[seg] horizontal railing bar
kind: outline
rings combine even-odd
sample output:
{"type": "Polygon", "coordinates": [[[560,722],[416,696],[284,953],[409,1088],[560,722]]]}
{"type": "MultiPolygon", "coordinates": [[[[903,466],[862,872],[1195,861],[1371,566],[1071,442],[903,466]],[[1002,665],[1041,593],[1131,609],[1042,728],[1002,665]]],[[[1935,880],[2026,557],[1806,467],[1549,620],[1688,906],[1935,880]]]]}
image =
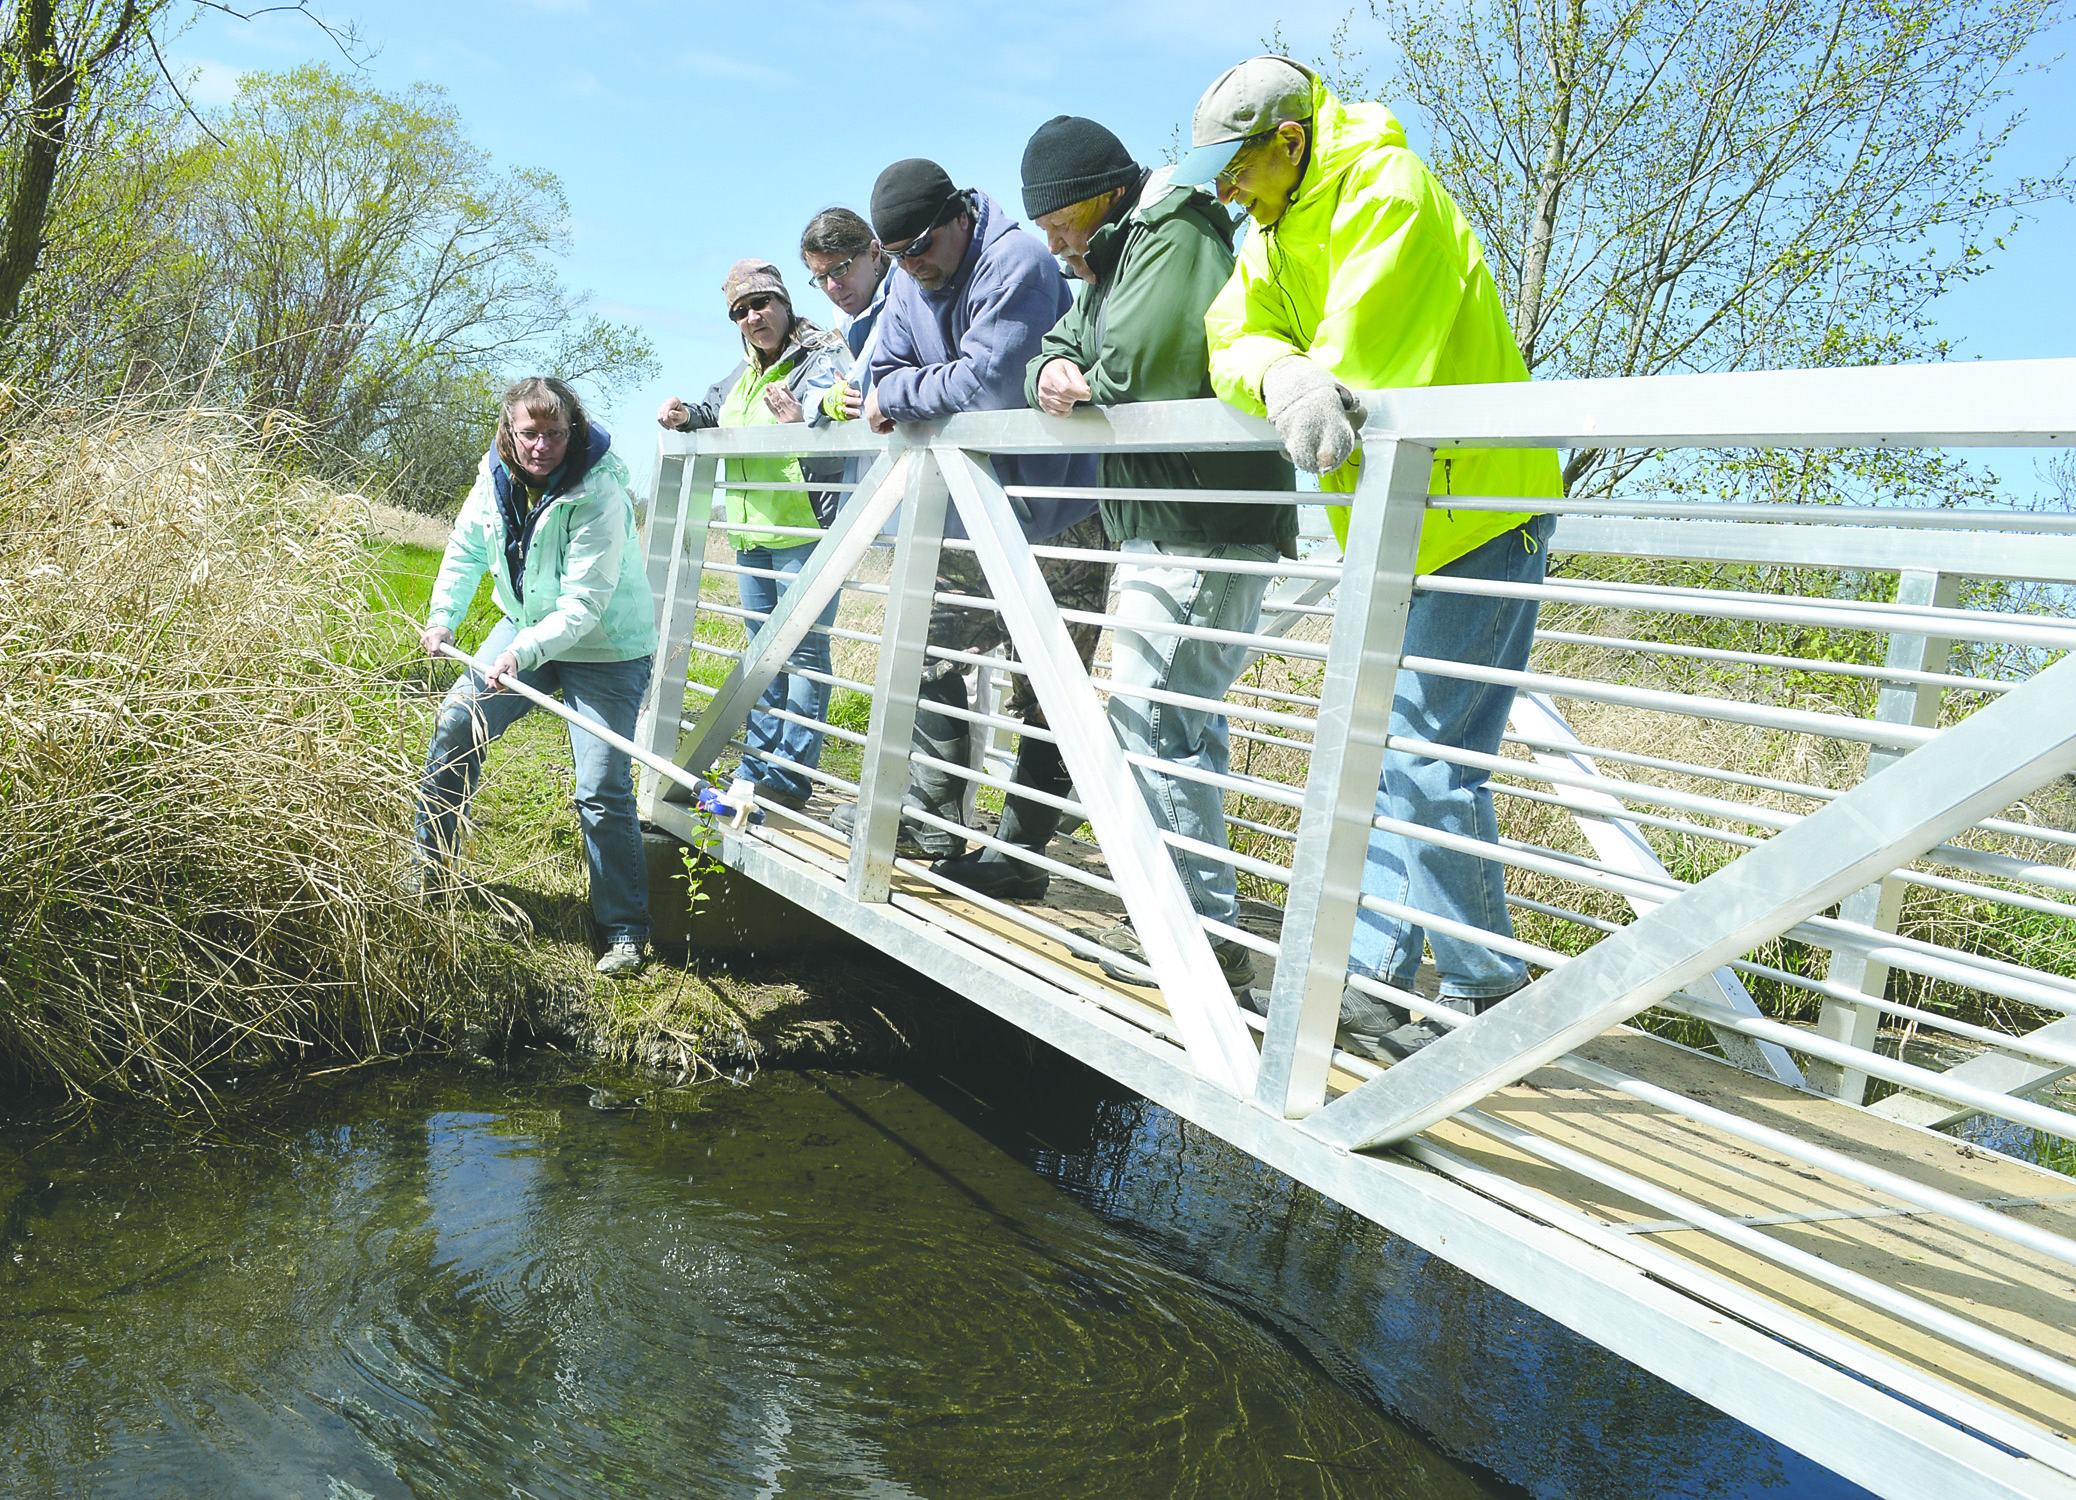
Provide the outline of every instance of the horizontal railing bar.
{"type": "Polygon", "coordinates": [[[1921,508],[1905,504],[1880,507],[1857,507],[1819,503],[1770,502],[1634,501],[1616,498],[1576,500],[1538,499],[1525,503],[1520,496],[1430,495],[1428,508],[1502,512],[1518,512],[1529,502],[1537,513],[1585,516],[1616,521],[1629,518],[1648,518],[1756,521],[1765,524],[2007,532],[2076,535],[2076,516],[2017,510],[1921,508]]]}
{"type": "MultiPolygon", "coordinates": [[[[1401,389],[1360,393],[1367,410],[1364,438],[1394,438],[1434,447],[1713,448],[1760,446],[1802,448],[2060,447],[2072,441],[2071,360],[2039,360],[1910,367],[1866,367],[1401,389]]],[[[1025,410],[962,414],[935,422],[902,425],[904,438],[984,453],[1271,449],[1281,447],[1271,424],[1214,399],[1083,408],[1063,418],[1025,410]]],[[[847,423],[817,429],[793,423],[660,434],[660,450],[668,455],[803,455],[877,453],[883,442],[847,423]]]]}
{"type": "Polygon", "coordinates": [[[1087,487],[1009,485],[1003,487],[1004,493],[1014,498],[1039,499],[1090,499],[1126,502],[1175,503],[1219,505],[1244,504],[1308,505],[1321,503],[1317,492],[1204,488],[1183,489],[1093,486],[1087,487]]]}
{"type": "Polygon", "coordinates": [[[1658,710],[1691,718],[1711,719],[1902,750],[1914,749],[1936,738],[1939,730],[1910,725],[1651,689],[1636,688],[1532,672],[1516,672],[1433,658],[1407,656],[1401,659],[1401,669],[1472,681],[1515,687],[1516,691],[1658,710]]]}
{"type": "MultiPolygon", "coordinates": [[[[1772,981],[1817,997],[1869,1008],[1916,1022],[1922,1027],[2060,1065],[2065,1059],[2076,1066],[2076,1049],[2064,1049],[2053,1043],[2029,1043],[2024,1035],[1994,1031],[1901,1002],[1874,996],[1861,990],[1746,959],[1730,959],[1727,966],[1739,975],[1772,981]]],[[[1505,898],[1509,907],[1569,923],[1603,935],[1619,932],[1624,925],[1548,902],[1512,893],[1505,898]]],[[[1562,859],[1564,851],[1545,851],[1562,859]]],[[[1594,881],[1575,881],[1580,884],[1599,885],[1594,881]]],[[[1514,849],[1525,847],[1508,840],[1514,849]]]]}
{"type": "Polygon", "coordinates": [[[2076,582],[2076,538],[2057,535],[1864,528],[1813,528],[1805,526],[1641,518],[1622,520],[1569,516],[1557,520],[1551,550],[1574,555],[1748,566],[1779,566],[1839,572],[1934,571],[1952,575],[2055,584],[2076,582]]]}
{"type": "Polygon", "coordinates": [[[1890,683],[1929,686],[1950,690],[2001,693],[2014,689],[2017,683],[1890,667],[1682,645],[1677,643],[1644,641],[1572,632],[1537,629],[1535,642],[1565,644],[1624,652],[1756,666],[1767,666],[1825,676],[1842,676],[1890,683]]]}
{"type": "Polygon", "coordinates": [[[1416,589],[1474,597],[1509,599],[1746,620],[1762,623],[1812,625],[1828,630],[1931,637],[2062,650],[2076,649],[2076,622],[2043,622],[2024,617],[1919,606],[1830,601],[1808,596],[1768,596],[1651,585],[1561,581],[1530,585],[1422,574],[1415,580],[1416,589]],[[1771,600],[1768,604],[1748,603],[1744,600],[1771,600]]]}
{"type": "MultiPolygon", "coordinates": [[[[1826,802],[1845,794],[1835,789],[1730,771],[1722,768],[1640,754],[1605,746],[1548,740],[1531,735],[1508,732],[1503,741],[1546,753],[1576,755],[1826,802]]],[[[1928,852],[1924,858],[1954,868],[2076,892],[2076,874],[2061,866],[2047,865],[1949,843],[1928,852]]],[[[2076,832],[2045,828],[1999,819],[1985,819],[1974,826],[1979,830],[2001,836],[2076,847],[2076,832]]]]}
{"type": "Polygon", "coordinates": [[[2076,1115],[1991,1090],[1978,1088],[1941,1073],[1826,1038],[1816,1033],[1759,1017],[1748,1016],[1682,991],[1659,1002],[1660,1008],[1809,1055],[1895,1083],[1910,1090],[1963,1105],[1971,1111],[1993,1115],[2056,1137],[2076,1140],[2076,1115]]]}
{"type": "Polygon", "coordinates": [[[1702,764],[1652,756],[1609,746],[1548,739],[1509,730],[1502,742],[1546,753],[1578,756],[1656,770],[1817,800],[1830,800],[1841,794],[1833,789],[1754,775],[1702,764]]]}

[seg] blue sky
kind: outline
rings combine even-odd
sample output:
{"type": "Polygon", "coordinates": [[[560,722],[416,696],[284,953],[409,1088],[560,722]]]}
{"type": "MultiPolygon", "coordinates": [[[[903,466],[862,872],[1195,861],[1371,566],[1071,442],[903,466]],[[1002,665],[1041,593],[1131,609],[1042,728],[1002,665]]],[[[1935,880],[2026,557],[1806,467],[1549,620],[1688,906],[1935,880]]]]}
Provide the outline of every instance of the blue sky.
{"type": "MultiPolygon", "coordinates": [[[[363,78],[383,90],[426,81],[446,88],[471,137],[501,164],[545,167],[561,177],[571,206],[573,245],[565,280],[592,293],[595,311],[644,327],[662,355],[661,380],[623,397],[603,415],[638,476],[650,468],[653,409],[668,394],[698,395],[740,356],[718,289],[728,264],[750,254],[780,265],[804,313],[826,323],[832,310],[798,268],[798,231],[816,210],[838,202],[862,210],[879,169],[902,156],[933,157],[961,184],[983,187],[1021,216],[1017,166],[1030,132],[1056,113],[1101,119],[1145,162],[1161,160],[1204,87],[1228,65],[1257,52],[1274,24],[1298,57],[1322,54],[1347,0],[1305,0],[1268,7],[1223,0],[1053,0],[1041,5],[950,4],[946,0],[722,6],[635,0],[418,0],[315,0],[328,19],[352,22],[374,52],[363,78]]],[[[2076,306],[2066,270],[2076,211],[2063,203],[2023,230],[1992,272],[1942,303],[1942,327],[1968,357],[2027,358],[2076,355],[2076,306]]],[[[200,104],[226,100],[239,73],[338,58],[337,49],[306,18],[274,15],[243,23],[213,15],[180,36],[168,55],[200,104]]],[[[2067,87],[2071,64],[2022,85],[2031,118],[2009,156],[2014,170],[2038,170],[2076,138],[2076,90],[2067,87]]],[[[1381,51],[1383,30],[1364,18],[1353,38],[1381,51]]],[[[1419,120],[1408,119],[1414,146],[1423,143],[1419,120]]],[[[2076,42],[2076,21],[2056,41],[2076,42]]]]}

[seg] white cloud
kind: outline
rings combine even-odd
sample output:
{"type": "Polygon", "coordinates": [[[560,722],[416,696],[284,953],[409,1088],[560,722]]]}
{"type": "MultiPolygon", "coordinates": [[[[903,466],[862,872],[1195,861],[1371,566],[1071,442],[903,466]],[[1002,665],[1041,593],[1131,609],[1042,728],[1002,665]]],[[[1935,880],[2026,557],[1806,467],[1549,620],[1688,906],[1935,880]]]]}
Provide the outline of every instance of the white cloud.
{"type": "Polygon", "coordinates": [[[189,62],[174,65],[175,76],[180,80],[180,91],[195,108],[204,109],[220,107],[229,103],[235,96],[238,84],[246,70],[214,61],[189,62]]]}

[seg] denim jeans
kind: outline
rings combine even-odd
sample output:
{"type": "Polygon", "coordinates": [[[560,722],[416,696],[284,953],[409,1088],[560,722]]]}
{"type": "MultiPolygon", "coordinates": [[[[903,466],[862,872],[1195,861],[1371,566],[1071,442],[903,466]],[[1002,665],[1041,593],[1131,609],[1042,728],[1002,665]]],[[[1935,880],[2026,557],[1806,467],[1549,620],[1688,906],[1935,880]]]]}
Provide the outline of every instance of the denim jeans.
{"type": "MultiPolygon", "coordinates": [[[[650,931],[647,865],[636,809],[630,757],[571,725],[570,739],[595,926],[603,944],[646,941],[650,931]]],[[[514,692],[492,692],[472,669],[445,695],[436,720],[420,791],[415,833],[424,859],[444,869],[456,849],[458,824],[479,781],[486,747],[534,706],[514,692]]],[[[649,682],[653,657],[616,662],[549,661],[519,675],[522,682],[544,693],[559,692],[566,706],[631,739],[649,682]]],[[[493,630],[477,654],[493,660],[517,634],[508,620],[493,630]]]]}
{"type": "MultiPolygon", "coordinates": [[[[758,755],[761,751],[805,767],[818,767],[824,734],[776,716],[780,708],[818,722],[825,720],[830,693],[830,685],[798,675],[800,670],[830,674],[832,661],[829,635],[812,630],[785,663],[789,669],[776,674],[748,716],[745,739],[748,747],[737,774],[755,783],[761,791],[774,791],[785,797],[806,798],[816,789],[810,779],[758,755]]],[[[768,616],[812,554],[816,542],[784,548],[757,547],[736,553],[737,566],[775,571],[789,575],[786,580],[737,574],[739,599],[744,609],[768,616]]],[[[825,627],[834,622],[841,596],[839,591],[817,621],[825,627]]],[[[762,622],[745,621],[753,637],[762,622]]]]}
{"type": "MultiPolygon", "coordinates": [[[[1244,633],[1257,630],[1268,575],[1199,571],[1197,559],[1273,562],[1276,548],[1258,544],[1189,545],[1129,539],[1117,549],[1145,560],[1116,565],[1117,619],[1112,652],[1112,680],[1116,686],[1152,688],[1209,699],[1221,700],[1246,664],[1247,646],[1133,629],[1133,623],[1178,624],[1244,633]]],[[[1115,694],[1109,701],[1108,717],[1125,750],[1221,776],[1229,769],[1229,742],[1226,715],[1115,694]]],[[[1193,780],[1159,774],[1142,767],[1134,771],[1157,824],[1170,832],[1222,848],[1227,844],[1222,789],[1193,780]]],[[[1196,912],[1229,925],[1237,914],[1235,871],[1231,865],[1204,856],[1170,850],[1196,912]]]]}
{"type": "MultiPolygon", "coordinates": [[[[1497,862],[1395,835],[1372,833],[1363,879],[1363,893],[1510,938],[1513,930],[1505,902],[1503,867],[1497,862]]],[[[1444,998],[1475,1000],[1505,995],[1527,980],[1521,961],[1464,939],[1425,931],[1410,921],[1358,910],[1350,968],[1410,990],[1422,960],[1423,941],[1432,948],[1444,998]]],[[[1535,602],[1416,591],[1408,615],[1404,653],[1519,671],[1527,664],[1537,613],[1535,602]]],[[[1393,751],[1386,755],[1376,803],[1378,815],[1493,843],[1498,839],[1493,801],[1484,770],[1393,751]]],[[[1390,733],[1490,755],[1497,754],[1515,695],[1513,689],[1402,670],[1397,676],[1390,733]]],[[[1441,576],[1531,584],[1542,581],[1553,518],[1543,515],[1436,570],[1441,576]]]]}

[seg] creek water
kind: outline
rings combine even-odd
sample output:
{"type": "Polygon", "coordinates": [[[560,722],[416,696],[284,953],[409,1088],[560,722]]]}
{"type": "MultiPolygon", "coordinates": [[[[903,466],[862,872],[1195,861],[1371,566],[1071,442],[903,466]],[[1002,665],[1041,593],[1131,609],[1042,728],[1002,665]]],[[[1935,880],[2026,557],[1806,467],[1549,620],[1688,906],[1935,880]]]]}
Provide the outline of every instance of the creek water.
{"type": "Polygon", "coordinates": [[[12,1496],[494,1497],[601,1496],[1131,1497],[1844,1496],[1863,1492],[1096,1076],[1055,1061],[912,1078],[793,1072],[681,1091],[546,1056],[510,1065],[390,1065],[310,1079],[247,1102],[207,1135],[125,1120],[63,1131],[19,1108],[0,1126],[0,1493],[12,1496]]]}

